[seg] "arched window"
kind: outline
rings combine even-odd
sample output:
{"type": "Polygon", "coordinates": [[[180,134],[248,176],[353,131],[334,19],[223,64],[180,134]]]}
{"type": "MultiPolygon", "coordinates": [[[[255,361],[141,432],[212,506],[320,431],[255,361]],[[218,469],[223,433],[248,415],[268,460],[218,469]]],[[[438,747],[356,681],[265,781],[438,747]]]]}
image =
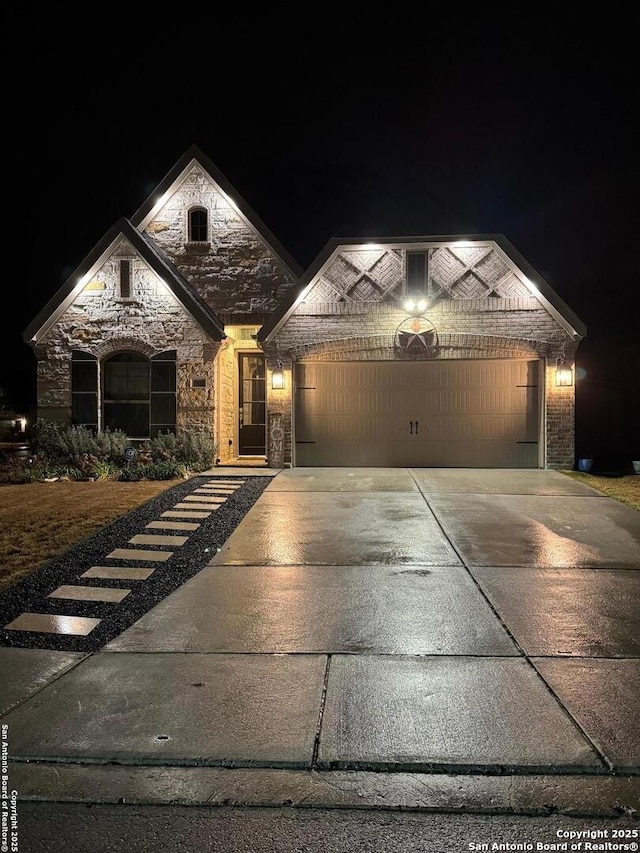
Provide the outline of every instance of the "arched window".
{"type": "Polygon", "coordinates": [[[189,211],[189,220],[188,224],[189,238],[189,242],[206,242],[208,239],[208,216],[206,208],[194,208],[189,211]]]}
{"type": "Polygon", "coordinates": [[[150,358],[135,352],[123,352],[115,354],[105,360],[102,373],[103,397],[103,428],[113,430],[122,430],[131,438],[153,438],[158,432],[175,431],[176,415],[176,351],[169,351],[150,358]]]}

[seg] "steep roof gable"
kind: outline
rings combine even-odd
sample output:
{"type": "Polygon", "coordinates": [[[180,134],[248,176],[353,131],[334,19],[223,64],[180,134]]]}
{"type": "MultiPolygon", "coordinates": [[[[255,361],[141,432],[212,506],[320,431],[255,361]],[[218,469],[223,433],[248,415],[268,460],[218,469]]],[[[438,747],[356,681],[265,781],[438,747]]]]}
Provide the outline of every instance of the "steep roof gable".
{"type": "Polygon", "coordinates": [[[296,280],[302,275],[303,270],[251,207],[242,198],[218,168],[196,145],[192,145],[165,176],[143,204],[135,213],[131,219],[132,224],[141,230],[145,228],[166,200],[177,188],[195,164],[199,165],[207,174],[213,183],[249,226],[261,237],[296,280]]]}
{"type": "Polygon", "coordinates": [[[34,343],[42,337],[74,300],[89,279],[113,252],[122,239],[126,239],[150,267],[168,287],[182,305],[194,318],[213,340],[222,340],[225,335],[223,325],[216,315],[191,290],[187,281],[183,278],[170,261],[157,247],[134,227],[128,219],[122,218],[108,231],[28,326],[23,333],[23,340],[27,343],[34,343]]]}
{"type": "Polygon", "coordinates": [[[460,235],[375,238],[333,238],[326,244],[300,280],[298,290],[290,293],[259,331],[257,338],[261,343],[267,343],[287,321],[299,303],[304,300],[333,259],[341,252],[372,247],[407,249],[411,247],[429,248],[466,245],[471,246],[490,245],[499,252],[532,296],[538,299],[572,337],[579,339],[586,335],[586,326],[552,288],[503,235],[498,234],[484,235],[460,235]]]}

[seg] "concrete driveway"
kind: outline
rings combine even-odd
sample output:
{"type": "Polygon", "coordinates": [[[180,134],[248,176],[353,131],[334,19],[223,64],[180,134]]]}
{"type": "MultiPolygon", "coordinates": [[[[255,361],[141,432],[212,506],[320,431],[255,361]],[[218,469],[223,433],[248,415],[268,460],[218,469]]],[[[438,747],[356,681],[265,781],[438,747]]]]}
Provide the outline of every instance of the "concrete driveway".
{"type": "Polygon", "coordinates": [[[22,798],[142,802],[224,803],[422,809],[601,815],[634,814],[640,800],[640,740],[636,714],[640,695],[640,514],[557,472],[461,469],[301,469],[278,473],[211,562],[98,653],[87,655],[19,649],[3,649],[17,683],[15,698],[1,722],[7,725],[12,782],[22,798]]]}

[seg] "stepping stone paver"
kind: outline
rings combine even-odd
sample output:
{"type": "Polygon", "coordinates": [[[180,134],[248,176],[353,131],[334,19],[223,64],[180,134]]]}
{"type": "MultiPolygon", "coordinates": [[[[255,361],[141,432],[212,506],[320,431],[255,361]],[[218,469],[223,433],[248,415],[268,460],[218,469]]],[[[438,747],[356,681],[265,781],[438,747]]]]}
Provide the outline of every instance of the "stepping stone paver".
{"type": "Polygon", "coordinates": [[[102,620],[97,618],[70,616],[59,614],[46,614],[25,612],[3,627],[7,630],[16,630],[85,636],[89,634],[102,620]]]}
{"type": "Polygon", "coordinates": [[[80,577],[95,578],[112,579],[117,580],[121,579],[128,580],[145,580],[156,570],[153,568],[136,568],[95,566],[83,573],[80,577]]]}
{"type": "Polygon", "coordinates": [[[160,562],[168,560],[173,554],[173,552],[158,551],[154,551],[131,548],[132,549],[118,548],[107,555],[107,558],[141,560],[146,560],[160,562]]]}
{"type": "MultiPolygon", "coordinates": [[[[201,511],[179,511],[169,510],[162,513],[162,517],[173,518],[180,518],[205,519],[209,517],[210,513],[209,511],[205,512],[201,511]]],[[[194,509],[191,506],[190,509],[194,509]]],[[[210,510],[210,507],[206,508],[210,510]]]]}
{"type": "Polygon", "coordinates": [[[151,545],[165,545],[180,546],[189,540],[187,536],[164,535],[158,534],[137,534],[127,541],[132,544],[151,545]]]}
{"type": "Polygon", "coordinates": [[[222,503],[226,501],[226,496],[215,496],[207,495],[207,497],[201,496],[189,495],[184,498],[185,501],[198,502],[213,503],[222,503]]]}
{"type": "MultiPolygon", "coordinates": [[[[174,505],[176,509],[207,510],[212,511],[218,509],[220,505],[216,505],[212,503],[207,504],[205,503],[179,503],[174,505]]],[[[180,513],[180,515],[184,516],[184,513],[180,513]]]]}
{"type": "Polygon", "coordinates": [[[146,528],[159,529],[184,530],[194,531],[200,527],[200,524],[195,523],[172,521],[152,521],[146,525],[146,528]]]}
{"type": "Polygon", "coordinates": [[[99,587],[92,587],[76,585],[62,585],[47,596],[49,598],[57,598],[84,601],[96,601],[118,603],[124,599],[132,590],[128,589],[99,587]]]}

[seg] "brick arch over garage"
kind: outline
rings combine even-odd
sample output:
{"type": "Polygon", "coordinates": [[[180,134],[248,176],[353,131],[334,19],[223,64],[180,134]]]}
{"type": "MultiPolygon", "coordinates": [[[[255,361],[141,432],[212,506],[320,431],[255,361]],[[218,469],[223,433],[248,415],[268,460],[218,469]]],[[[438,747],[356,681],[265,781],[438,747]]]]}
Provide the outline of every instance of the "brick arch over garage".
{"type": "MultiPolygon", "coordinates": [[[[558,347],[557,343],[543,340],[486,335],[441,333],[438,337],[438,346],[437,353],[425,358],[449,359],[498,358],[525,358],[529,357],[548,358],[553,356],[558,347]]],[[[287,349],[287,354],[292,361],[309,360],[395,360],[394,335],[386,334],[346,338],[299,345],[287,349]]]]}

